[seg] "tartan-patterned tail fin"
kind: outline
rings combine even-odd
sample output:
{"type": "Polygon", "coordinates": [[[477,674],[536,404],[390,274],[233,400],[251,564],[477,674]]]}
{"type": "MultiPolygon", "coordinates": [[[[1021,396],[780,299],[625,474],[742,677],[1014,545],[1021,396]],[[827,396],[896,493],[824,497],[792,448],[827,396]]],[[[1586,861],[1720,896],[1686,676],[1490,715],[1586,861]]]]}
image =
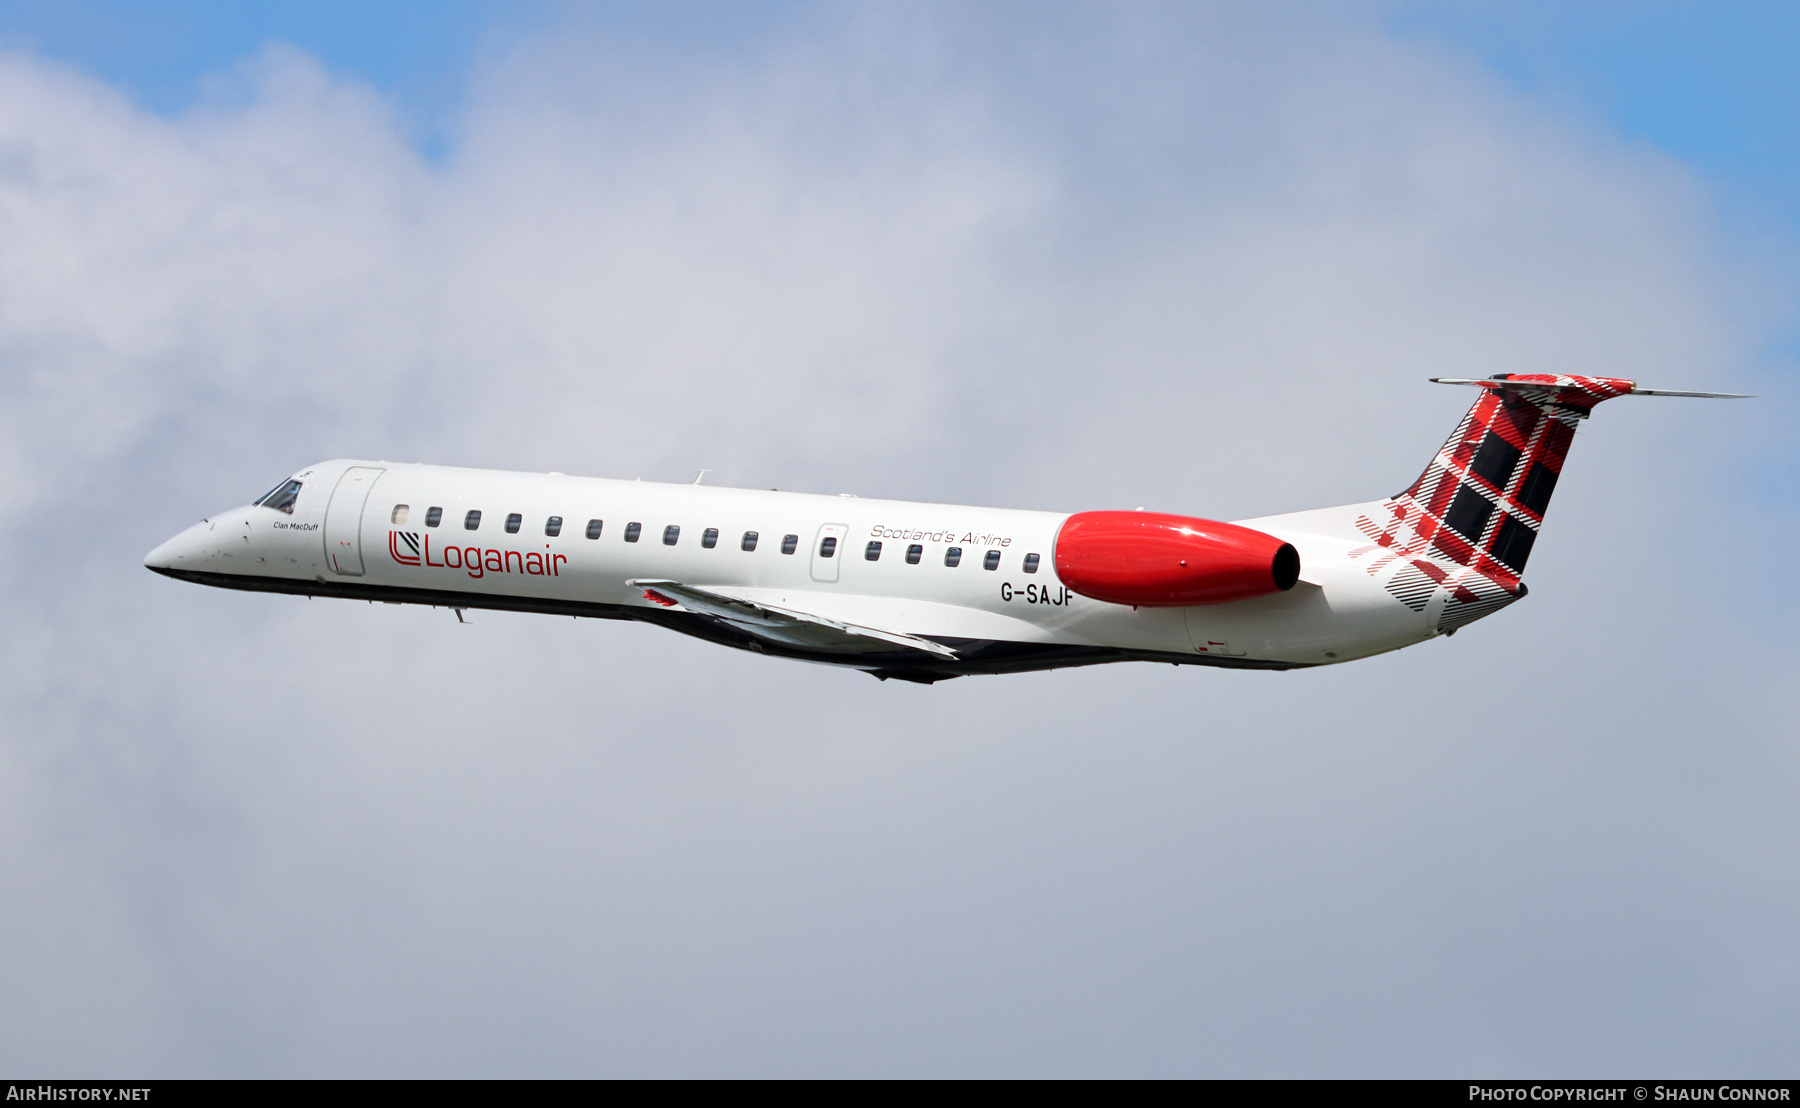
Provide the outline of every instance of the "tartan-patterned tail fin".
{"type": "Polygon", "coordinates": [[[1393,569],[1385,588],[1403,603],[1419,612],[1441,598],[1437,631],[1452,631],[1525,595],[1521,578],[1577,426],[1601,401],[1624,395],[1724,397],[1728,395],[1638,389],[1632,380],[1607,378],[1543,375],[1500,375],[1484,380],[1436,378],[1440,383],[1474,385],[1484,390],[1415,483],[1357,523],[1376,544],[1357,552],[1373,558],[1368,570],[1377,575],[1393,569]]]}

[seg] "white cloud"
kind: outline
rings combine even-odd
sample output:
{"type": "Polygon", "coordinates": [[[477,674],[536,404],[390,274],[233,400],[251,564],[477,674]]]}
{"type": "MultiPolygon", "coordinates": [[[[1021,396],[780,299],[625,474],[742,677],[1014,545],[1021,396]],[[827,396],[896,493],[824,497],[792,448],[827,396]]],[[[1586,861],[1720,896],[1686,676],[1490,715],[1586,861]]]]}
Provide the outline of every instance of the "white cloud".
{"type": "Polygon", "coordinates": [[[1744,408],[1608,404],[1578,447],[1532,573],[1534,598],[1450,641],[1322,673],[1235,675],[1138,666],[908,688],[719,650],[642,627],[410,610],[208,592],[146,574],[138,557],[193,516],[247,498],[305,462],[344,453],[684,480],[705,464],[724,482],[1077,509],[1142,504],[1229,517],[1378,495],[1410,481],[1467,401],[1420,378],[1524,369],[1624,372],[1680,388],[1736,383],[1763,335],[1706,225],[1704,192],[1678,166],[1538,114],[1458,59],[1337,25],[1099,9],[1034,26],[905,12],[807,24],[724,61],[582,27],[520,47],[480,75],[460,145],[442,167],[412,154],[380,98],[278,48],[246,64],[247,95],[165,120],[37,58],[0,58],[0,508],[8,534],[0,859],[12,895],[0,916],[0,1059],[35,1073],[1426,1073],[1765,1069],[1788,1058],[1794,993],[1792,757],[1785,752],[1788,585],[1745,601],[1770,559],[1747,486],[1744,408]]]}

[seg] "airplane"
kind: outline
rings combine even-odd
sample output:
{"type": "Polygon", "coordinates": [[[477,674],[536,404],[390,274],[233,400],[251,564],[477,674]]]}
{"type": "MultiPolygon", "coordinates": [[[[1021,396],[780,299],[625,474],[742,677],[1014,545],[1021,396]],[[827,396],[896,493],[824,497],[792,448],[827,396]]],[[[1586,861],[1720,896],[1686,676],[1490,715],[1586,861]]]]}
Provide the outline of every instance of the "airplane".
{"type": "Polygon", "coordinates": [[[742,650],[863,670],[879,678],[916,682],[1127,661],[1281,670],[1343,663],[1448,635],[1527,596],[1522,577],[1576,428],[1598,403],[1618,396],[1743,397],[1646,389],[1622,378],[1504,373],[1487,379],[1431,378],[1482,391],[1414,484],[1385,500],[1228,522],[1150,511],[1043,512],[720,487],[340,459],[305,467],[248,506],[207,518],[152,550],[144,564],[171,578],[232,589],[428,605],[454,610],[487,609],[646,622],[742,650]]]}

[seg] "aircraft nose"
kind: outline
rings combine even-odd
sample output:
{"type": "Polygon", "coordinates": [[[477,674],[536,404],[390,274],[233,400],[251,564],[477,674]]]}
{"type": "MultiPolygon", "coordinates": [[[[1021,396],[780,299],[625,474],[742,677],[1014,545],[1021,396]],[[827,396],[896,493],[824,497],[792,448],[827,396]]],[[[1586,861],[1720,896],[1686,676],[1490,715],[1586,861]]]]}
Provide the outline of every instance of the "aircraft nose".
{"type": "Polygon", "coordinates": [[[147,568],[164,573],[197,567],[208,555],[208,539],[213,524],[209,521],[202,521],[162,543],[146,555],[144,563],[147,568]]]}

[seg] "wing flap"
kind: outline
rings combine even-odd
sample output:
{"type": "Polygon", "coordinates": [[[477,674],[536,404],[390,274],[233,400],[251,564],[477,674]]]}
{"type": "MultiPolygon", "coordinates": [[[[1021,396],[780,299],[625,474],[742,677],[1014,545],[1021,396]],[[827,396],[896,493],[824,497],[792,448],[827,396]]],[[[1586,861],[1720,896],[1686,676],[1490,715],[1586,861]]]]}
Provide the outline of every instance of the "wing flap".
{"type": "Polygon", "coordinates": [[[676,607],[716,618],[758,637],[806,649],[845,653],[869,653],[889,651],[896,647],[921,651],[940,658],[955,659],[957,655],[953,649],[924,638],[867,626],[841,622],[798,610],[745,601],[699,587],[668,580],[636,579],[625,582],[629,587],[643,589],[645,598],[667,607],[676,607]]]}

